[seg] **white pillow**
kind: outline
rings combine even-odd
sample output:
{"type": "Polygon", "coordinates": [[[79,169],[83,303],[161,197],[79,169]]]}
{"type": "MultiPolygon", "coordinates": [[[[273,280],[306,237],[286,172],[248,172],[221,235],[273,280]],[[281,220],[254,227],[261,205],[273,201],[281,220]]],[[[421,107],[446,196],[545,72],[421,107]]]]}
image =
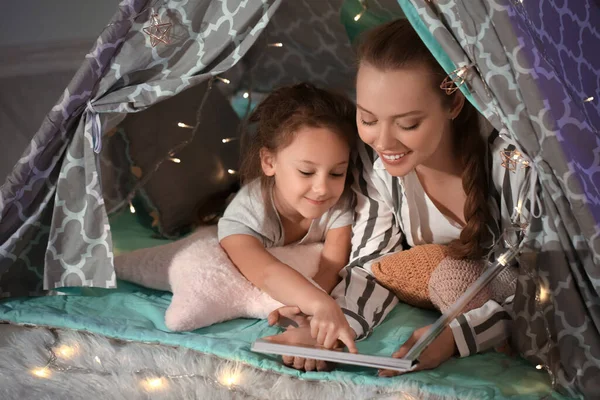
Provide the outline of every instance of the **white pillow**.
{"type": "MultiPolygon", "coordinates": [[[[186,238],[164,245],[123,254],[115,258],[116,275],[121,279],[130,281],[146,287],[173,292],[173,297],[165,317],[166,326],[173,331],[189,331],[227,320],[244,317],[265,319],[269,313],[283,305],[250,283],[236,268],[218,243],[216,226],[202,227],[186,238]]],[[[322,247],[321,243],[309,245],[295,245],[269,249],[273,255],[305,276],[311,278],[317,274],[322,247]]]]}

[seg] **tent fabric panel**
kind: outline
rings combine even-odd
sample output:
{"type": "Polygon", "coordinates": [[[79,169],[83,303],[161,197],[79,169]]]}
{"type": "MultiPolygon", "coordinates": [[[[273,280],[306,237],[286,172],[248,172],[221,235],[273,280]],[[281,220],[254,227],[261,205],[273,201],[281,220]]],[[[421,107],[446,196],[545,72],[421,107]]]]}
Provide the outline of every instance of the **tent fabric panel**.
{"type": "Polygon", "coordinates": [[[101,190],[97,153],[101,150],[102,134],[110,130],[126,113],[139,111],[223,72],[237,63],[254,43],[280,4],[281,0],[227,0],[212,2],[203,0],[190,2],[168,1],[153,10],[155,3],[142,0],[124,0],[112,21],[102,32],[95,45],[57,104],[51,111],[0,192],[0,297],[41,294],[63,286],[88,286],[111,288],[116,285],[109,225],[101,190]],[[162,21],[168,17],[174,30],[170,45],[152,47],[148,36],[144,32],[152,11],[156,11],[162,21]]]}
{"type": "MultiPolygon", "coordinates": [[[[401,1],[404,10],[413,7],[434,36],[457,65],[467,65],[476,61],[478,74],[468,78],[475,99],[486,101],[480,108],[493,111],[507,129],[518,148],[533,161],[530,173],[538,174],[540,182],[531,200],[543,204],[542,218],[529,220],[525,251],[521,258],[520,278],[514,305],[515,321],[513,341],[520,353],[533,362],[546,366],[559,388],[572,395],[593,393],[597,388],[593,379],[600,367],[600,336],[598,332],[599,311],[593,305],[598,297],[597,270],[594,262],[597,237],[586,238],[582,232],[596,231],[597,227],[590,209],[584,198],[573,194],[581,193],[581,182],[571,169],[569,155],[565,153],[564,141],[559,124],[547,111],[548,100],[542,91],[535,67],[546,61],[541,57],[533,57],[524,49],[535,47],[527,33],[514,26],[510,19],[514,12],[512,5],[507,1],[484,0],[464,2],[439,1],[434,4],[421,0],[401,1]],[[540,294],[547,290],[550,294],[548,301],[540,301],[540,294]]],[[[565,116],[576,121],[580,116],[576,111],[565,116]]],[[[531,210],[532,203],[526,201],[523,208],[531,210]]],[[[563,98],[567,97],[562,86],[554,89],[563,93],[563,98]]],[[[580,120],[575,126],[586,128],[580,120]]]]}
{"type": "MultiPolygon", "coordinates": [[[[110,238],[107,232],[108,218],[100,211],[99,220],[95,220],[103,204],[95,162],[86,160],[90,153],[85,154],[84,146],[93,147],[90,135],[85,133],[86,118],[83,114],[99,79],[105,71],[131,25],[131,18],[142,9],[146,1],[123,1],[110,25],[101,34],[95,45],[53,109],[49,113],[0,191],[0,297],[45,294],[65,278],[71,283],[73,275],[62,275],[73,266],[57,267],[53,266],[51,274],[46,268],[47,259],[54,265],[60,264],[63,257],[73,264],[79,264],[75,253],[85,247],[92,252],[96,251],[95,246],[87,248],[85,239],[105,241],[99,246],[110,250],[110,238]],[[71,229],[74,225],[69,222],[82,226],[92,221],[91,227],[86,226],[86,235],[72,235],[68,238],[56,229],[71,229]],[[63,246],[63,240],[69,244],[63,249],[53,248],[53,242],[63,246]],[[52,219],[60,213],[66,217],[61,221],[52,219]],[[68,193],[78,193],[81,198],[71,198],[68,193]]],[[[95,270],[78,265],[78,278],[84,286],[114,287],[112,259],[109,250],[103,262],[96,263],[95,270]]],[[[92,258],[83,256],[84,263],[92,258]]]]}

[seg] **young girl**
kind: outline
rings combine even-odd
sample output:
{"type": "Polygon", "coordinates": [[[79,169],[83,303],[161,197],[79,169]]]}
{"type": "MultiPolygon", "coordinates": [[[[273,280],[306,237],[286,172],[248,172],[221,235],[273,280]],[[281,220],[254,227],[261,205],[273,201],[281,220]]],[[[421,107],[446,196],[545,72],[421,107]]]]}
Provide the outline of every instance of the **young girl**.
{"type": "Polygon", "coordinates": [[[346,98],[306,84],[276,89],[259,105],[249,121],[257,126],[242,163],[241,173],[243,186],[227,209],[218,224],[219,241],[232,261],[247,279],[281,303],[298,307],[301,312],[311,317],[310,326],[313,337],[329,347],[339,338],[354,352],[353,335],[340,308],[328,294],[339,281],[338,272],[348,263],[353,217],[349,196],[344,194],[350,151],[356,138],[355,105],[346,98]],[[319,271],[314,280],[323,290],[319,289],[303,276],[271,255],[265,248],[295,244],[307,244],[324,241],[319,271]]]}
{"type": "MultiPolygon", "coordinates": [[[[452,257],[476,259],[485,256],[491,244],[504,229],[512,226],[512,216],[522,190],[527,172],[525,167],[508,168],[502,156],[515,148],[496,132],[488,136],[482,133],[479,121],[480,116],[459,91],[449,95],[439,87],[446,75],[407,20],[402,19],[382,25],[367,33],[358,50],[357,101],[356,121],[360,138],[354,183],[356,202],[350,262],[341,273],[343,279],[331,294],[341,307],[357,339],[367,337],[399,301],[373,278],[370,267],[374,260],[403,249],[403,241],[410,246],[435,243],[449,245],[452,257]]],[[[503,305],[490,301],[483,306],[460,315],[421,355],[417,369],[433,368],[456,354],[462,356],[484,351],[504,341],[510,333],[511,323],[507,300],[503,305]]],[[[311,342],[307,330],[303,328],[289,331],[281,335],[281,342],[311,342]]],[[[423,326],[393,355],[401,358],[428,329],[423,326]]],[[[284,357],[284,363],[306,369],[314,367],[314,362],[284,357]]]]}

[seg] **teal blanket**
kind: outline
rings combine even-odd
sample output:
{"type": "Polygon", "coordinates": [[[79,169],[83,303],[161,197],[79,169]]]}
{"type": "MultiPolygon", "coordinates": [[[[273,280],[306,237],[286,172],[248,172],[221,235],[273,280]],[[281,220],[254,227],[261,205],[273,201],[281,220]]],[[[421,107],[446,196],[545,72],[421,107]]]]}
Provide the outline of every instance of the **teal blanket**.
{"type": "MultiPolygon", "coordinates": [[[[421,388],[424,392],[461,398],[494,399],[538,399],[548,395],[552,398],[562,398],[552,392],[547,375],[522,360],[495,353],[474,356],[464,359],[453,359],[434,371],[417,372],[389,379],[377,377],[375,369],[344,366],[331,373],[301,372],[283,366],[277,357],[250,352],[251,343],[258,338],[277,333],[279,328],[269,327],[265,321],[245,319],[234,320],[187,333],[171,333],[164,325],[164,315],[172,294],[143,288],[126,282],[119,282],[118,290],[94,289],[76,289],[70,295],[33,298],[4,299],[0,304],[0,319],[20,324],[30,324],[81,330],[126,340],[153,342],[186,347],[227,359],[238,361],[260,368],[307,379],[328,380],[367,385],[421,388]]],[[[358,343],[359,351],[370,354],[389,355],[409,336],[413,329],[432,322],[437,317],[437,313],[399,304],[369,339],[358,343]]],[[[141,227],[130,214],[123,214],[113,221],[113,237],[117,252],[164,243],[150,237],[151,232],[141,227]]]]}

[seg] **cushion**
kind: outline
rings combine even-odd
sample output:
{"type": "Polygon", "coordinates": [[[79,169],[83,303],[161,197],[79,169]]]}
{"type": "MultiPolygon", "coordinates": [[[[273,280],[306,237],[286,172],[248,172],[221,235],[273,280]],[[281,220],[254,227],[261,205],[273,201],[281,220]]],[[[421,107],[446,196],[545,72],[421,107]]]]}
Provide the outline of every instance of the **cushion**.
{"type": "MultiPolygon", "coordinates": [[[[441,312],[445,312],[467,289],[473,283],[479,278],[484,269],[485,265],[483,261],[479,262],[466,260],[458,260],[447,257],[440,262],[440,263],[431,276],[429,283],[429,295],[433,303],[441,312]]],[[[499,273],[488,285],[465,306],[463,312],[480,307],[491,299],[501,304],[510,296],[514,294],[516,289],[516,283],[518,276],[517,269],[511,266],[507,266],[504,270],[499,273]]]]}
{"type": "MultiPolygon", "coordinates": [[[[448,250],[447,246],[435,244],[429,244],[418,246],[383,257],[372,265],[372,271],[378,281],[396,294],[402,302],[422,308],[434,308],[442,312],[446,311],[480,276],[485,266],[484,261],[474,260],[458,260],[447,256],[448,250]]],[[[517,272],[513,267],[507,267],[469,302],[461,311],[465,312],[480,307],[491,299],[502,304],[510,295],[514,294],[516,287],[517,272]]]]}
{"type": "MultiPolygon", "coordinates": [[[[429,297],[436,308],[443,312],[452,306],[455,302],[479,277],[484,266],[482,261],[458,260],[446,256],[438,265],[429,278],[428,291],[429,297]]],[[[463,309],[464,312],[480,307],[493,297],[491,291],[491,287],[488,285],[475,296],[463,309]]],[[[507,296],[497,301],[503,302],[507,296]]]]}
{"type": "Polygon", "coordinates": [[[447,247],[433,244],[429,244],[414,247],[408,250],[404,250],[384,257],[377,262],[373,263],[372,268],[373,273],[380,283],[395,293],[398,298],[403,302],[422,308],[435,308],[429,296],[429,280],[433,272],[441,261],[446,257],[447,247]]]}
{"type": "MultiPolygon", "coordinates": [[[[173,331],[189,331],[224,321],[242,317],[264,319],[272,311],[283,305],[250,283],[236,268],[219,244],[216,225],[201,228],[186,238],[153,248],[139,250],[118,256],[115,260],[116,273],[118,277],[150,288],[173,292],[172,301],[166,312],[165,319],[166,326],[173,331]]],[[[306,276],[311,278],[317,274],[322,244],[287,246],[269,250],[274,256],[306,276]]]]}

